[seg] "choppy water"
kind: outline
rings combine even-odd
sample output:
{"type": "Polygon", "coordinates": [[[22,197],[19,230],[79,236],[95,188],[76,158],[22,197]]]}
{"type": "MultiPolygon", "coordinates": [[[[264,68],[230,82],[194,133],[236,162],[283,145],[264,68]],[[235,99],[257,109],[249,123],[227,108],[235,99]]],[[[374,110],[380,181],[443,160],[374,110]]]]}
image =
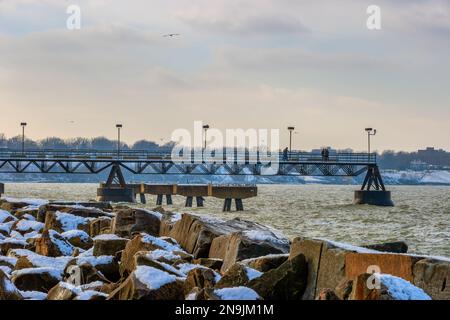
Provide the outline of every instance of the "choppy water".
{"type": "MultiPolygon", "coordinates": [[[[184,198],[179,196],[174,197],[174,206],[168,206],[169,210],[180,212],[194,212],[224,218],[239,217],[269,225],[278,229],[289,237],[300,236],[320,237],[355,244],[374,243],[386,241],[404,240],[410,245],[410,252],[450,257],[450,187],[420,186],[397,186],[391,188],[396,206],[391,208],[360,205],[352,205],[354,186],[306,185],[261,185],[258,190],[259,194],[257,198],[244,200],[245,212],[222,213],[222,200],[212,198],[208,198],[204,208],[184,208],[184,198]]],[[[7,184],[6,196],[22,198],[32,198],[85,201],[95,197],[97,184],[7,184]]],[[[147,196],[148,204],[144,207],[153,208],[156,200],[156,196],[147,196]]]]}

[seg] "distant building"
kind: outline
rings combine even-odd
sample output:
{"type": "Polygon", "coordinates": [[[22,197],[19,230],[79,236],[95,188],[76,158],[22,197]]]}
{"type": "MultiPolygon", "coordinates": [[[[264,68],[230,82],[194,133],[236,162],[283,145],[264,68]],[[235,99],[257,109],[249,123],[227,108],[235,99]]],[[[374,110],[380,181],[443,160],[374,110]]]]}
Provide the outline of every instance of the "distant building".
{"type": "Polygon", "coordinates": [[[427,163],[420,160],[412,160],[410,164],[410,169],[418,171],[426,170],[430,168],[431,166],[427,163]]]}

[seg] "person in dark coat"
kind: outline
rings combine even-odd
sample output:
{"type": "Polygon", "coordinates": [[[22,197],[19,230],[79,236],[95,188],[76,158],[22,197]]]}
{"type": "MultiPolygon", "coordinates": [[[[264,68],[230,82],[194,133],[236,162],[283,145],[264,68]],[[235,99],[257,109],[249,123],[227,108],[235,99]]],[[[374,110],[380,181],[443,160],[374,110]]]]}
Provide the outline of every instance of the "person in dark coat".
{"type": "Polygon", "coordinates": [[[289,150],[287,146],[283,151],[283,161],[288,161],[288,150],[289,150]]]}

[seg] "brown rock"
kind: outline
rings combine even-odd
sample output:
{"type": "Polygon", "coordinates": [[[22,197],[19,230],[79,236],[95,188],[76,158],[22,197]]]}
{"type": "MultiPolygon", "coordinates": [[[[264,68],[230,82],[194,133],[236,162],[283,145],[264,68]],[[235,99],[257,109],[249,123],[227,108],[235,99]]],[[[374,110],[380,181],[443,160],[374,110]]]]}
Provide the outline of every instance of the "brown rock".
{"type": "Polygon", "coordinates": [[[53,230],[45,230],[42,234],[40,238],[35,239],[36,253],[45,256],[53,257],[66,256],[70,256],[73,254],[74,248],[71,244],[64,239],[60,234],[53,230]]]}
{"type": "Polygon", "coordinates": [[[61,277],[58,270],[53,268],[30,268],[13,272],[11,279],[14,284],[19,290],[24,291],[34,291],[47,292],[57,284],[61,281],[61,277]]]}
{"type": "Polygon", "coordinates": [[[450,262],[431,259],[424,259],[419,261],[414,265],[413,272],[414,277],[413,280],[414,285],[421,288],[435,300],[450,300],[450,262]]]}
{"type": "MultiPolygon", "coordinates": [[[[218,239],[213,240],[212,250],[214,250],[214,242],[219,242],[223,243],[225,238],[226,245],[224,260],[222,268],[222,272],[225,272],[226,270],[237,262],[242,260],[264,256],[271,254],[281,254],[289,252],[289,241],[286,239],[280,239],[274,234],[267,230],[267,235],[273,237],[274,241],[266,240],[254,239],[248,236],[246,232],[238,232],[227,236],[223,236],[218,239]]],[[[261,232],[262,230],[255,229],[261,232]]],[[[225,247],[221,244],[220,247],[225,247]]]]}
{"type": "Polygon", "coordinates": [[[5,300],[23,300],[23,298],[19,291],[16,287],[10,280],[4,272],[0,269],[0,301],[5,300]]]}
{"type": "Polygon", "coordinates": [[[0,200],[0,209],[10,212],[11,214],[15,214],[15,212],[19,209],[29,206],[29,204],[28,203],[20,202],[8,202],[7,200],[1,199],[0,200]]]}
{"type": "Polygon", "coordinates": [[[165,272],[148,266],[139,266],[120,286],[109,295],[108,300],[180,300],[184,299],[183,289],[183,282],[179,281],[175,276],[172,276],[165,272]],[[158,283],[158,279],[165,279],[164,283],[158,283]]]}
{"type": "Polygon", "coordinates": [[[64,282],[60,282],[48,291],[47,300],[72,300],[77,296],[78,290],[72,285],[64,282]]]}
{"type": "Polygon", "coordinates": [[[104,234],[94,238],[94,242],[93,255],[96,256],[115,256],[117,252],[118,252],[124,249],[129,241],[128,239],[121,238],[110,235],[104,234]]]}
{"type": "Polygon", "coordinates": [[[7,254],[9,250],[18,249],[23,249],[28,248],[29,244],[25,241],[17,239],[11,238],[7,238],[3,240],[0,239],[0,253],[4,255],[6,255],[7,254]]]}
{"type": "Polygon", "coordinates": [[[318,298],[317,296],[316,300],[340,300],[336,293],[331,289],[322,289],[319,293],[318,298]]]}
{"type": "Polygon", "coordinates": [[[214,271],[210,269],[204,268],[196,268],[188,272],[184,285],[184,290],[185,294],[189,294],[195,287],[202,289],[205,288],[213,288],[216,283],[216,275],[214,271]]]}
{"type": "Polygon", "coordinates": [[[106,234],[111,233],[111,229],[112,219],[109,217],[102,217],[91,220],[90,221],[89,230],[89,234],[91,237],[95,237],[102,234],[106,234]]]}
{"type": "Polygon", "coordinates": [[[227,270],[227,271],[218,282],[215,287],[220,289],[221,288],[245,286],[249,283],[249,279],[247,275],[246,267],[239,263],[237,263],[227,270]]]}
{"type": "Polygon", "coordinates": [[[357,252],[356,250],[363,250],[356,247],[340,247],[331,242],[304,238],[297,238],[293,240],[291,248],[290,258],[300,253],[304,255],[308,263],[308,283],[303,300],[313,300],[322,289],[335,288],[343,281],[354,279],[361,274],[367,272],[369,267],[374,266],[378,266],[381,272],[395,275],[409,281],[412,281],[412,269],[414,265],[420,258],[398,254],[380,254],[364,252],[357,252]]]}
{"type": "Polygon", "coordinates": [[[400,241],[396,242],[389,242],[377,244],[367,245],[362,246],[366,248],[382,252],[399,253],[407,253],[408,249],[408,245],[404,242],[403,241],[400,241]]]}
{"type": "Polygon", "coordinates": [[[151,235],[155,236],[159,236],[160,227],[161,221],[157,213],[155,214],[146,210],[128,208],[116,211],[116,215],[113,221],[111,231],[115,234],[122,237],[126,237],[130,238],[133,233],[137,233],[144,232],[151,235]]]}
{"type": "Polygon", "coordinates": [[[223,260],[222,259],[208,258],[200,258],[192,261],[192,263],[201,265],[214,270],[220,271],[221,268],[223,264],[223,260]]]}
{"type": "Polygon", "coordinates": [[[308,271],[305,256],[300,254],[289,260],[276,269],[273,269],[265,273],[261,276],[251,281],[248,286],[257,292],[260,296],[266,300],[300,300],[305,292],[308,271]]]}
{"type": "Polygon", "coordinates": [[[85,232],[81,230],[71,230],[73,231],[64,232],[64,233],[60,235],[63,236],[69,243],[75,247],[80,248],[86,250],[90,249],[93,245],[93,241],[91,237],[85,232]]]}
{"type": "Polygon", "coordinates": [[[135,268],[135,254],[140,251],[151,251],[159,249],[174,249],[170,251],[175,251],[178,247],[164,240],[156,238],[152,236],[144,234],[136,234],[132,240],[128,242],[122,254],[120,268],[120,272],[122,276],[126,276],[132,272],[135,268]]]}
{"type": "Polygon", "coordinates": [[[76,229],[84,231],[89,233],[89,219],[74,215],[70,213],[61,212],[57,212],[47,211],[45,218],[45,228],[54,230],[60,233],[76,229]],[[71,221],[70,225],[66,225],[64,221],[71,221]]]}
{"type": "Polygon", "coordinates": [[[367,285],[367,281],[372,274],[364,273],[356,277],[354,290],[352,293],[351,300],[395,300],[389,293],[386,287],[382,284],[380,285],[380,289],[369,289],[367,285]]]}
{"type": "Polygon", "coordinates": [[[281,254],[277,255],[272,255],[264,256],[257,258],[255,258],[244,260],[241,263],[261,272],[266,272],[270,270],[275,269],[282,265],[285,261],[286,262],[289,256],[288,254],[281,254]]]}

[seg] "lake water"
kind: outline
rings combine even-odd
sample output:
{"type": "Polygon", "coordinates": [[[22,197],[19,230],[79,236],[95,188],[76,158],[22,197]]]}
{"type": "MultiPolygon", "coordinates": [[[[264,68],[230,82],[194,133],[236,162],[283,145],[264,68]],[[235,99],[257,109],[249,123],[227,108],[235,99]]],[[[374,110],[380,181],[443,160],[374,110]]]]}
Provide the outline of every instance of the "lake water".
{"type": "MultiPolygon", "coordinates": [[[[244,200],[245,212],[222,213],[223,200],[207,198],[204,208],[184,208],[184,197],[174,196],[174,206],[165,206],[170,210],[178,212],[193,212],[227,219],[237,217],[262,223],[278,229],[291,238],[297,236],[320,237],[355,244],[367,244],[388,241],[403,240],[407,242],[411,253],[437,255],[450,257],[450,187],[420,186],[396,186],[390,188],[396,207],[380,207],[352,204],[354,190],[358,186],[312,185],[260,185],[257,198],[244,200]]],[[[86,201],[95,198],[97,184],[6,184],[6,196],[20,198],[31,198],[86,201]]],[[[150,208],[155,207],[156,196],[147,196],[148,204],[136,206],[150,208]]]]}

